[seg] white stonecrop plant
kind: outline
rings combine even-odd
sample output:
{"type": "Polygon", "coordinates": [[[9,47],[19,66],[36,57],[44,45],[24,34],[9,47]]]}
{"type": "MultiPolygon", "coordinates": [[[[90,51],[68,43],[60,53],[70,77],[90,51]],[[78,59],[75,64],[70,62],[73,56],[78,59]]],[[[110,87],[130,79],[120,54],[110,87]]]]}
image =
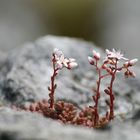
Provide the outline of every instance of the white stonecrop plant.
{"type": "Polygon", "coordinates": [[[55,83],[55,79],[59,71],[63,69],[64,68],[66,68],[70,70],[78,66],[78,64],[77,64],[75,59],[73,58],[66,58],[63,53],[63,52],[56,48],[55,48],[53,53],[52,56],[53,73],[53,75],[51,77],[51,83],[49,87],[48,86],[49,93],[50,91],[49,96],[50,97],[49,100],[50,108],[53,109],[54,107],[54,96],[55,90],[57,86],[55,83]]]}
{"type": "Polygon", "coordinates": [[[99,118],[98,106],[100,95],[101,97],[100,90],[101,80],[106,77],[109,76],[110,76],[110,84],[104,90],[104,92],[108,95],[110,100],[108,104],[109,106],[109,113],[107,110],[106,115],[106,119],[110,121],[111,120],[114,118],[114,101],[113,86],[114,81],[116,77],[116,73],[119,72],[123,72],[126,78],[127,77],[135,77],[136,75],[134,72],[129,69],[131,67],[135,65],[138,60],[137,58],[130,60],[124,57],[124,55],[119,51],[114,50],[116,49],[112,49],[112,51],[106,49],[106,56],[103,60],[99,66],[99,60],[101,60],[101,56],[100,53],[94,50],[92,52],[93,55],[88,57],[88,60],[91,65],[95,66],[96,70],[98,74],[97,86],[95,90],[95,95],[91,96],[93,97],[94,104],[93,108],[95,113],[94,122],[94,124],[98,124],[99,118]],[[121,60],[121,64],[119,63],[121,60]]]}

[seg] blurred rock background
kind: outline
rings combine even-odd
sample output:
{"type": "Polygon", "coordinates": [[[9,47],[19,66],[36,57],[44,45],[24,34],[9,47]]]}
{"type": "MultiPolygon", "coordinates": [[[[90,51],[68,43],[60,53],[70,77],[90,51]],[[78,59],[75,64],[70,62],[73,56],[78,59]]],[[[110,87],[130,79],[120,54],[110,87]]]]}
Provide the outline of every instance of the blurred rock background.
{"type": "Polygon", "coordinates": [[[67,0],[29,0],[0,0],[0,50],[7,51],[15,47],[17,47],[26,42],[35,40],[37,38],[44,35],[49,34],[68,36],[77,37],[92,41],[99,46],[106,48],[118,48],[126,52],[129,57],[139,57],[140,35],[140,1],[138,0],[102,0],[67,0]]]}
{"type": "MultiPolygon", "coordinates": [[[[123,49],[130,58],[139,57],[140,35],[140,0],[57,0],[0,0],[0,78],[0,105],[21,104],[32,102],[46,97],[47,93],[47,82],[49,82],[50,66],[50,53],[54,47],[56,47],[65,50],[66,55],[71,55],[78,60],[82,66],[84,65],[83,69],[79,71],[79,69],[75,70],[72,75],[67,76],[67,73],[63,73],[64,76],[58,78],[59,86],[58,91],[62,94],[57,94],[58,98],[62,99],[62,97],[80,104],[82,106],[90,103],[89,92],[89,86],[94,84],[96,82],[90,77],[97,77],[90,74],[90,66],[85,58],[88,56],[89,48],[92,47],[100,51],[103,56],[104,54],[101,50],[95,47],[97,45],[106,48],[114,48],[123,49]],[[58,35],[82,38],[86,40],[92,41],[96,44],[95,46],[89,43],[71,39],[69,38],[62,38],[51,36],[44,37],[34,42],[38,38],[48,34],[58,35]],[[15,47],[24,46],[22,49],[16,49],[11,52],[15,47]],[[93,83],[88,84],[88,80],[93,80],[93,83]],[[25,46],[21,44],[32,41],[25,46]],[[76,48],[79,53],[77,54],[76,48]]],[[[84,139],[89,140],[94,139],[98,139],[129,140],[139,140],[140,138],[139,131],[140,133],[140,87],[140,77],[139,68],[136,68],[137,79],[130,79],[130,81],[123,81],[120,76],[117,81],[114,90],[116,94],[116,113],[122,113],[122,116],[116,118],[116,122],[111,124],[105,131],[89,131],[84,128],[77,128],[58,125],[47,119],[43,119],[40,115],[35,116],[31,113],[21,112],[17,112],[4,107],[0,107],[0,139],[10,139],[14,140],[26,138],[31,139],[41,138],[53,140],[57,138],[59,140],[67,139],[72,140],[80,140],[84,139]],[[123,124],[121,118],[124,119],[123,124]]],[[[100,105],[104,108],[104,104],[100,105]]]]}

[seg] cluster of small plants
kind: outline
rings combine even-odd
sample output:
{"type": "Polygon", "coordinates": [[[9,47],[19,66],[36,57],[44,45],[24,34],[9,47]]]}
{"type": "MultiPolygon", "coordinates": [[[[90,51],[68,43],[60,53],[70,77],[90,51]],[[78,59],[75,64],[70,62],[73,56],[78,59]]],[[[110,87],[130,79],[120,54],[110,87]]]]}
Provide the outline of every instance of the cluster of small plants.
{"type": "Polygon", "coordinates": [[[114,101],[115,99],[113,91],[113,86],[116,76],[116,74],[122,72],[126,78],[131,77],[135,77],[135,73],[129,68],[133,66],[134,66],[138,59],[134,59],[130,60],[124,57],[124,56],[121,52],[114,49],[111,51],[107,49],[106,50],[106,56],[102,61],[101,58],[100,53],[95,51],[94,49],[92,52],[92,56],[88,56],[88,60],[91,66],[95,67],[96,71],[97,71],[98,77],[92,98],[93,100],[93,105],[91,106],[86,107],[81,110],[78,109],[74,104],[65,102],[63,101],[55,101],[55,91],[57,87],[57,85],[55,82],[56,78],[60,71],[64,68],[70,70],[78,66],[78,65],[75,59],[71,58],[66,58],[63,53],[63,52],[55,48],[52,54],[52,63],[53,71],[50,82],[50,86],[48,87],[49,95],[49,99],[33,103],[28,107],[24,107],[23,109],[27,111],[36,112],[42,114],[46,117],[51,117],[49,118],[55,119],[64,123],[78,125],[82,125],[84,126],[96,128],[101,127],[105,125],[109,122],[114,119],[114,101]],[[108,108],[104,116],[100,116],[99,111],[99,103],[101,95],[100,90],[102,80],[107,77],[110,77],[110,82],[108,86],[104,89],[104,93],[108,98],[109,96],[108,108]]]}

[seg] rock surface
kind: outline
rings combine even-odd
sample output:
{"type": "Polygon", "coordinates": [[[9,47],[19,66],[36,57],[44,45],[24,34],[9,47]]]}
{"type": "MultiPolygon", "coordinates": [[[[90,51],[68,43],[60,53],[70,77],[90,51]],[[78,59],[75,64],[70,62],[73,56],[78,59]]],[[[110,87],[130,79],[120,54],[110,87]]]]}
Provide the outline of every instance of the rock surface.
{"type": "MultiPolygon", "coordinates": [[[[58,48],[62,50],[66,56],[76,58],[79,64],[79,68],[71,71],[66,70],[62,70],[60,74],[57,79],[58,87],[56,93],[56,100],[66,100],[70,102],[74,103],[81,107],[84,105],[92,104],[91,100],[92,92],[92,87],[96,86],[95,80],[96,78],[96,74],[93,68],[88,64],[87,57],[92,52],[90,52],[93,48],[100,52],[104,56],[104,52],[91,43],[76,39],[63,37],[48,36],[40,39],[32,43],[25,44],[21,49],[16,49],[9,53],[2,56],[0,63],[0,104],[7,106],[15,104],[16,105],[22,105],[26,104],[46,98],[48,98],[48,92],[47,88],[50,82],[50,77],[52,73],[51,63],[50,61],[52,52],[54,48],[58,48]]],[[[140,89],[138,89],[140,74],[137,67],[136,70],[138,77],[135,81],[129,80],[123,80],[122,76],[118,76],[115,84],[114,91],[116,95],[116,101],[115,103],[116,107],[115,111],[116,115],[116,119],[106,128],[99,131],[80,127],[73,126],[63,125],[53,120],[45,118],[38,114],[26,112],[22,111],[20,112],[4,107],[0,107],[0,140],[6,138],[11,140],[22,139],[32,139],[61,140],[65,139],[72,140],[85,140],[102,139],[106,140],[110,139],[115,140],[121,139],[128,140],[140,140],[140,133],[139,135],[140,128],[140,100],[139,95],[140,89]]],[[[105,107],[105,105],[102,101],[100,107],[101,105],[102,111],[105,107]]],[[[108,79],[103,83],[102,88],[108,83],[108,79]]],[[[101,100],[105,100],[104,96],[101,100]]]]}

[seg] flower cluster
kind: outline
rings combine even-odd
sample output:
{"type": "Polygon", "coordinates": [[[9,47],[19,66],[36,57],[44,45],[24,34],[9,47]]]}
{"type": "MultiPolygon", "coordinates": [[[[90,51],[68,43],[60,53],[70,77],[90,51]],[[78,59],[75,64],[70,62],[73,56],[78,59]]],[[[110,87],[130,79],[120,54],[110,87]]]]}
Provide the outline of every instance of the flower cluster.
{"type": "Polygon", "coordinates": [[[53,56],[54,54],[54,61],[56,62],[57,66],[58,69],[62,69],[64,67],[68,68],[66,69],[71,69],[78,66],[78,64],[77,64],[75,59],[73,58],[65,58],[64,54],[62,53],[63,52],[58,49],[56,47],[54,50],[53,56]]]}
{"type": "MultiPolygon", "coordinates": [[[[118,64],[120,59],[121,61],[121,59],[125,61],[123,64],[124,65],[118,68],[117,66],[117,72],[119,72],[123,70],[125,71],[124,73],[125,77],[135,77],[135,73],[134,72],[129,70],[129,68],[135,65],[138,60],[139,59],[134,58],[136,59],[129,60],[129,59],[124,57],[123,54],[122,55],[120,51],[117,52],[114,48],[112,51],[112,52],[107,49],[106,48],[106,52],[107,56],[104,62],[104,67],[106,70],[107,68],[105,64],[116,65],[117,65],[117,62],[118,64]]],[[[111,71],[111,70],[108,69],[108,71],[112,72],[111,71]]]]}

